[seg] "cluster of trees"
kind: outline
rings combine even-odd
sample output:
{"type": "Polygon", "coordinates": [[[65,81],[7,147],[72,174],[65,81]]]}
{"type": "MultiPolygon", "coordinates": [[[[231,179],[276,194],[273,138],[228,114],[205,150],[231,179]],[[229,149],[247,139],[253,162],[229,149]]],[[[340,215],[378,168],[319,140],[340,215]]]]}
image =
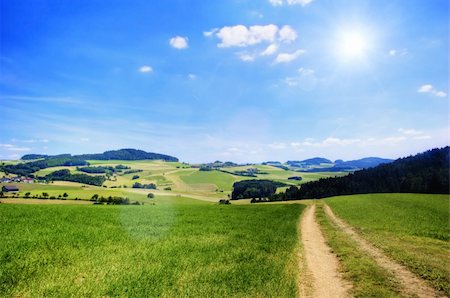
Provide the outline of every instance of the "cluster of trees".
{"type": "Polygon", "coordinates": [[[66,181],[77,182],[90,185],[101,186],[104,182],[107,179],[103,176],[92,176],[84,174],[71,174],[69,170],[67,169],[63,169],[61,170],[55,171],[45,176],[45,180],[46,179],[50,181],[56,180],[59,181],[66,181]]]}
{"type": "Polygon", "coordinates": [[[142,172],[144,170],[138,169],[131,169],[133,170],[128,170],[123,172],[124,175],[129,174],[142,172]]]}
{"type": "Polygon", "coordinates": [[[238,166],[237,164],[229,161],[224,162],[218,161],[216,161],[212,163],[201,164],[199,170],[202,171],[207,171],[216,170],[225,167],[231,167],[238,166]]]}
{"type": "Polygon", "coordinates": [[[77,167],[77,171],[78,170],[82,172],[93,174],[97,174],[108,173],[110,174],[115,172],[117,170],[113,167],[109,166],[89,166],[87,167],[77,167]]]}
{"type": "Polygon", "coordinates": [[[249,168],[245,170],[233,171],[234,172],[221,169],[219,169],[219,171],[230,174],[238,176],[249,177],[257,177],[257,174],[268,174],[267,172],[263,172],[261,171],[257,168],[249,168]]]}
{"type": "Polygon", "coordinates": [[[28,154],[21,157],[22,160],[30,160],[46,158],[48,157],[48,155],[38,154],[28,154]]]}
{"type": "Polygon", "coordinates": [[[88,165],[87,161],[74,158],[69,155],[59,155],[57,156],[51,157],[41,160],[13,165],[2,165],[1,169],[3,172],[15,174],[20,176],[33,177],[33,173],[39,170],[51,167],[62,166],[81,166],[88,165]]]}
{"type": "Polygon", "coordinates": [[[447,194],[450,192],[449,187],[449,146],[443,148],[430,150],[420,154],[400,159],[388,164],[382,164],[377,167],[361,170],[343,177],[321,179],[317,181],[306,183],[299,188],[293,186],[287,189],[285,193],[279,195],[282,200],[321,198],[342,195],[369,193],[437,193],[447,194]]]}
{"type": "Polygon", "coordinates": [[[5,195],[3,191],[0,191],[0,198],[10,197],[14,198],[18,198],[23,197],[21,198],[27,199],[31,198],[35,199],[39,199],[62,200],[67,200],[67,199],[69,195],[65,192],[61,195],[60,193],[58,196],[54,195],[50,195],[46,192],[41,192],[43,193],[39,194],[36,193],[32,195],[31,192],[26,192],[22,197],[19,193],[15,193],[11,195],[7,196],[5,195]]]}
{"type": "Polygon", "coordinates": [[[233,190],[231,195],[231,199],[235,200],[247,198],[260,198],[258,199],[266,198],[270,198],[276,194],[277,187],[285,186],[285,184],[269,180],[244,180],[242,181],[238,181],[233,184],[233,190]]]}
{"type": "Polygon", "coordinates": [[[127,197],[113,196],[106,197],[102,196],[97,195],[99,194],[95,194],[91,197],[90,201],[93,201],[95,205],[96,204],[100,204],[117,205],[139,205],[141,204],[137,201],[131,202],[127,197]]]}
{"type": "Polygon", "coordinates": [[[156,184],[152,183],[146,184],[142,184],[138,182],[135,182],[132,186],[132,188],[136,188],[151,189],[156,189],[156,184]]]}

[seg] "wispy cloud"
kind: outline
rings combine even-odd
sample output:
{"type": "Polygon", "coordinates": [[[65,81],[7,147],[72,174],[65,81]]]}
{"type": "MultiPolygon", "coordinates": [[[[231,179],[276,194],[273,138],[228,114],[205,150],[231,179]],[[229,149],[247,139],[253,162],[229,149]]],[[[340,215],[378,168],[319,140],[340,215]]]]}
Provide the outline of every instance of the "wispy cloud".
{"type": "Polygon", "coordinates": [[[285,4],[290,5],[298,5],[305,6],[309,4],[315,0],[269,0],[269,3],[274,6],[281,6],[285,4]]]}
{"type": "Polygon", "coordinates": [[[302,49],[299,49],[294,52],[290,53],[282,53],[278,54],[274,62],[274,63],[278,64],[279,63],[288,63],[292,61],[297,59],[300,56],[306,53],[306,50],[302,49]]]}
{"type": "Polygon", "coordinates": [[[24,139],[26,140],[17,139],[13,138],[12,140],[11,138],[11,142],[15,142],[30,143],[47,143],[50,141],[47,139],[24,139]]]}
{"type": "Polygon", "coordinates": [[[139,72],[144,73],[148,73],[153,72],[153,68],[152,67],[147,65],[144,65],[139,68],[139,72]]]}
{"type": "Polygon", "coordinates": [[[12,95],[0,95],[0,99],[9,100],[24,101],[43,102],[59,104],[76,104],[76,105],[85,103],[84,102],[84,101],[70,97],[66,97],[38,96],[32,96],[12,95]]]}
{"type": "Polygon", "coordinates": [[[245,53],[238,53],[239,59],[245,62],[251,62],[255,61],[256,57],[256,55],[245,53]]]}
{"type": "Polygon", "coordinates": [[[313,69],[303,68],[304,67],[297,69],[297,74],[296,76],[286,77],[284,80],[285,84],[291,87],[300,86],[306,88],[312,88],[317,84],[318,80],[315,75],[315,71],[313,69]]]}
{"type": "Polygon", "coordinates": [[[205,37],[211,37],[220,29],[218,28],[214,28],[209,31],[204,31],[203,34],[205,37]]]}
{"type": "Polygon", "coordinates": [[[408,50],[405,48],[401,49],[392,49],[388,51],[390,52],[388,52],[390,56],[404,56],[408,55],[408,50]]]}
{"type": "Polygon", "coordinates": [[[443,91],[438,90],[433,86],[430,84],[427,84],[420,86],[417,91],[419,93],[427,93],[433,95],[437,97],[446,97],[447,95],[447,93],[443,91]]]}
{"type": "Polygon", "coordinates": [[[278,50],[279,46],[276,44],[271,44],[263,51],[262,51],[260,55],[263,56],[268,56],[272,55],[278,50]]]}
{"type": "Polygon", "coordinates": [[[16,152],[30,151],[32,149],[28,147],[18,147],[12,144],[0,144],[0,148],[1,148],[5,150],[16,152]]]}

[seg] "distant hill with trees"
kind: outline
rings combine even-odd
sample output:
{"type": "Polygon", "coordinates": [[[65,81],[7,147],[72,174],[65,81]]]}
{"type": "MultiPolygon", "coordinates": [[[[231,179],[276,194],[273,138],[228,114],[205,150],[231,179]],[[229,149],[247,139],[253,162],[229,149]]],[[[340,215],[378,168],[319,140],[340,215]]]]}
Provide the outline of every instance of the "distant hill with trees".
{"type": "Polygon", "coordinates": [[[369,157],[360,159],[348,161],[338,160],[334,161],[334,166],[327,168],[316,168],[308,169],[301,172],[321,172],[325,171],[332,172],[353,171],[361,169],[365,169],[375,167],[381,164],[388,163],[392,162],[392,159],[387,159],[375,157],[369,157]]]}
{"type": "MultiPolygon", "coordinates": [[[[73,155],[69,154],[63,154],[50,156],[37,154],[30,154],[24,155],[21,159],[25,161],[37,159],[40,160],[26,162],[13,165],[4,165],[0,166],[0,170],[6,173],[12,173],[20,176],[33,177],[33,173],[39,170],[51,167],[62,166],[88,166],[89,164],[86,160],[161,160],[173,162],[177,162],[179,158],[163,154],[147,152],[135,149],[122,149],[118,150],[105,151],[104,153],[94,154],[73,155]]],[[[90,170],[88,169],[83,171],[87,172],[90,170]]]]}
{"type": "Polygon", "coordinates": [[[323,164],[330,164],[334,163],[330,160],[325,158],[320,157],[317,157],[313,158],[307,159],[300,161],[287,161],[286,164],[293,167],[300,167],[311,166],[315,165],[315,166],[323,164]]]}
{"type": "Polygon", "coordinates": [[[300,188],[293,186],[287,189],[284,194],[277,194],[277,199],[285,200],[321,198],[342,195],[370,193],[419,193],[446,194],[450,193],[449,186],[449,146],[438,149],[434,149],[409,157],[398,159],[391,163],[382,164],[372,168],[360,170],[343,177],[327,178],[316,181],[303,184],[300,188]]]}
{"type": "Polygon", "coordinates": [[[76,155],[73,157],[85,160],[161,160],[173,162],[179,162],[178,158],[171,156],[163,154],[148,152],[142,150],[134,149],[120,149],[116,150],[105,151],[104,153],[94,154],[90,154],[76,155]]]}
{"type": "Polygon", "coordinates": [[[164,154],[148,152],[142,150],[134,149],[121,149],[115,150],[106,151],[102,153],[76,155],[66,154],[51,156],[47,155],[35,154],[29,154],[22,156],[21,160],[28,160],[42,158],[49,159],[59,157],[70,157],[74,159],[81,160],[160,160],[177,162],[178,158],[164,154]]]}

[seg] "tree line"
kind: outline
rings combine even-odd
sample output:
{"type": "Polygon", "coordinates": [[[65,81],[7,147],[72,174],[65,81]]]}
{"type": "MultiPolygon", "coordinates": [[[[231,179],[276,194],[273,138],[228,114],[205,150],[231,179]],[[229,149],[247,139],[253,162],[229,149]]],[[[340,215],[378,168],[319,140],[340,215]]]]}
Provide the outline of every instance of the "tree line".
{"type": "Polygon", "coordinates": [[[450,192],[449,187],[449,146],[438,149],[433,149],[417,155],[399,159],[389,164],[382,164],[376,167],[357,171],[344,177],[326,178],[304,184],[299,187],[292,186],[286,190],[284,194],[279,194],[277,199],[286,200],[309,199],[343,195],[370,193],[418,193],[447,194],[450,192]]]}

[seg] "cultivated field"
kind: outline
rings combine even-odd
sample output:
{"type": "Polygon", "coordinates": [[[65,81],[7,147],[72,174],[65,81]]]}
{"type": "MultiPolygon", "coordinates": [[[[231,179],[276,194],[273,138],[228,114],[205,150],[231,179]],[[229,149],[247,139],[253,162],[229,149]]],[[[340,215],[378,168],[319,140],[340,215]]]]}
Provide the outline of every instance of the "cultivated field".
{"type": "MultiPolygon", "coordinates": [[[[153,192],[160,195],[180,195],[210,201],[217,201],[231,194],[233,182],[246,179],[268,179],[285,183],[289,185],[298,185],[302,183],[327,177],[344,175],[347,173],[303,173],[284,170],[273,166],[255,165],[222,168],[228,172],[243,171],[252,168],[256,168],[265,174],[258,174],[254,177],[247,177],[235,175],[215,170],[211,171],[201,171],[197,168],[191,168],[189,165],[177,162],[172,162],[141,160],[136,161],[116,160],[101,161],[97,160],[89,160],[90,166],[112,166],[123,165],[131,168],[113,174],[104,182],[103,187],[88,186],[76,183],[60,182],[56,181],[50,184],[18,185],[21,191],[20,196],[29,191],[32,195],[40,194],[44,191],[48,192],[50,196],[62,194],[61,191],[69,193],[69,198],[89,199],[95,193],[106,196],[126,196],[138,200],[145,197],[148,192],[153,192]],[[153,183],[157,186],[157,190],[147,189],[132,189],[133,184],[137,182],[143,184],[153,183]],[[293,176],[302,176],[302,181],[289,180],[293,176]],[[136,171],[130,174],[125,171],[136,171]],[[59,187],[51,187],[55,184],[59,187]]],[[[38,171],[34,175],[44,176],[56,170],[69,169],[73,174],[82,173],[73,166],[49,167],[38,171]]],[[[87,174],[95,176],[104,174],[87,174]]]]}

